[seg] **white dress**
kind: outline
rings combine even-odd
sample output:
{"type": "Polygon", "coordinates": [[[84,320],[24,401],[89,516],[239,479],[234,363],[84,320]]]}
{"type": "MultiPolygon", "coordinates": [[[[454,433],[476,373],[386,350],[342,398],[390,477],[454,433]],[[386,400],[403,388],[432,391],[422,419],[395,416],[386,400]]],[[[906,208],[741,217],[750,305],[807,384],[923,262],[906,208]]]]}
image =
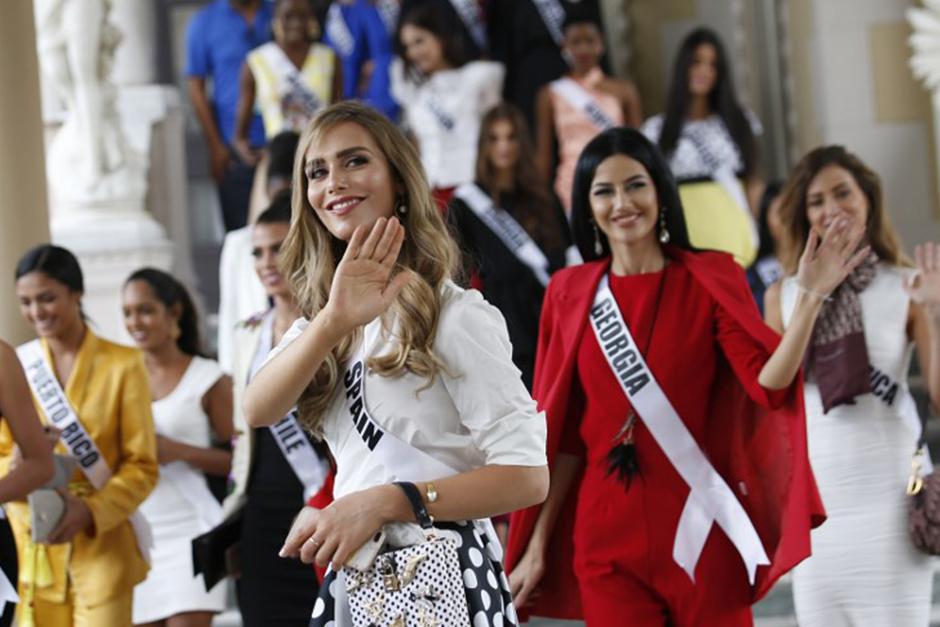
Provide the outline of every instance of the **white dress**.
{"type": "MultiPolygon", "coordinates": [[[[135,624],[157,621],[182,612],[200,611],[221,612],[225,607],[225,585],[216,585],[210,592],[206,592],[202,575],[194,576],[190,540],[215,526],[221,519],[221,508],[209,490],[203,473],[182,461],[160,466],[160,478],[154,490],[139,508],[152,527],[154,545],[151,554],[151,568],[147,579],[134,588],[133,620],[135,624]]],[[[203,395],[224,375],[215,361],[195,356],[176,387],[169,394],[152,405],[156,433],[192,446],[210,447],[210,422],[202,406],[203,395]]]]}
{"type": "MultiPolygon", "coordinates": [[[[839,405],[824,415],[817,385],[810,378],[805,385],[805,397],[809,456],[828,518],[822,526],[811,531],[812,555],[794,570],[793,587],[797,618],[801,627],[924,627],[928,624],[932,583],[931,560],[914,548],[908,534],[905,489],[920,428],[914,417],[898,411],[909,392],[906,384],[913,347],[906,334],[909,300],[901,285],[905,270],[881,263],[873,283],[860,294],[867,349],[871,365],[898,384],[893,394],[883,381],[874,387],[875,393],[857,397],[854,405],[839,405]]],[[[784,324],[789,324],[798,291],[794,278],[785,279],[781,297],[784,324]]]]}

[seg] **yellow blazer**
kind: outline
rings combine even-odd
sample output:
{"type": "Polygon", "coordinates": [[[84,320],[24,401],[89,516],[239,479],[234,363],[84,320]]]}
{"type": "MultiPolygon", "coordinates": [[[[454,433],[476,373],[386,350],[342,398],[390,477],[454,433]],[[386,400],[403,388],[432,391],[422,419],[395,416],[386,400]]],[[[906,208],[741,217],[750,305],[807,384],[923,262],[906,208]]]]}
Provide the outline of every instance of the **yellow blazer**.
{"type": "MultiPolygon", "coordinates": [[[[48,546],[47,551],[53,575],[53,585],[35,588],[35,596],[50,602],[64,602],[70,577],[76,597],[90,607],[132,591],[135,585],[145,579],[149,566],[139,551],[134,532],[128,518],[155,487],[159,474],[148,377],[139,351],[98,338],[91,329],[87,329],[72,372],[65,386],[65,393],[84,427],[99,449],[113,474],[103,489],[96,491],[78,469],[72,480],[79,485],[72,489],[84,499],[94,518],[93,528],[76,535],[71,543],[48,546]]],[[[26,546],[30,537],[28,504],[10,503],[7,507],[18,549],[21,574],[24,570],[26,546]]],[[[14,444],[8,425],[5,421],[0,429],[0,475],[7,474],[14,444]]],[[[48,363],[53,363],[48,345],[43,339],[42,344],[48,363]]],[[[59,442],[55,452],[67,454],[65,447],[59,442]]],[[[24,596],[25,586],[20,581],[20,595],[24,596]]]]}

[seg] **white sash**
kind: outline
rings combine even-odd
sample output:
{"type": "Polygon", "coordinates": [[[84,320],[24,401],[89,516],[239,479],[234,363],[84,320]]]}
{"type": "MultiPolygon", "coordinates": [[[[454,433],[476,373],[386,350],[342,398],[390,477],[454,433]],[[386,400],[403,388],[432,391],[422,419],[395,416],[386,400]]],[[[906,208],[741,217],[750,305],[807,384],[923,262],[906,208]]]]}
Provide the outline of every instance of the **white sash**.
{"type": "Polygon", "coordinates": [[[563,38],[562,26],[566,16],[566,12],[559,0],[532,0],[538,11],[546,27],[556,44],[561,47],[563,43],[563,38]]]}
{"type": "Polygon", "coordinates": [[[695,568],[713,524],[717,523],[734,545],[744,562],[750,583],[754,584],[757,567],[770,563],[757,532],[743,507],[725,481],[711,464],[657,382],[636,345],[609,287],[608,278],[606,274],[599,284],[590,314],[590,320],[600,346],[625,395],[675,469],[691,489],[678,523],[672,557],[694,582],[695,568]]]}
{"type": "Polygon", "coordinates": [[[481,51],[486,49],[487,45],[487,35],[485,25],[482,19],[476,0],[448,0],[469,32],[476,45],[481,51]]]}
{"type": "Polygon", "coordinates": [[[703,138],[693,128],[684,130],[684,134],[692,143],[711,172],[711,177],[729,194],[748,221],[751,237],[755,250],[759,247],[759,235],[756,223],[742,185],[731,165],[724,163],[715,156],[708,147],[708,142],[703,138]]]}
{"type": "MultiPolygon", "coordinates": [[[[292,410],[277,423],[269,427],[270,432],[291,468],[303,487],[304,501],[308,500],[322,489],[330,470],[329,463],[317,454],[297,420],[295,410],[292,410]]],[[[274,309],[272,309],[264,316],[257,350],[249,374],[249,381],[263,364],[273,344],[274,309]]]]}
{"type": "Polygon", "coordinates": [[[14,604],[14,605],[20,601],[15,587],[10,581],[4,571],[0,567],[0,614],[4,611],[7,603],[14,604]]]}
{"type": "MultiPolygon", "coordinates": [[[[416,482],[437,480],[455,475],[460,472],[401,439],[391,432],[383,429],[369,413],[365,397],[366,347],[371,346],[376,338],[376,331],[381,328],[380,324],[366,325],[358,351],[349,363],[344,375],[345,402],[350,419],[359,436],[351,435],[349,439],[366,447],[367,453],[388,469],[393,469],[396,480],[416,482]]],[[[500,552],[496,560],[501,559],[501,544],[489,519],[479,519],[474,521],[487,535],[494,551],[500,552]]]]}
{"type": "Polygon", "coordinates": [[[340,55],[347,57],[351,55],[354,49],[355,42],[352,34],[345,20],[338,2],[334,2],[329,7],[326,18],[326,32],[330,41],[336,48],[340,55]]]}
{"type": "Polygon", "coordinates": [[[618,126],[600,107],[588,91],[575,81],[567,76],[551,82],[551,89],[575,108],[582,112],[601,132],[618,126]]]}
{"type": "MultiPolygon", "coordinates": [[[[268,45],[259,49],[271,65],[273,71],[280,76],[287,85],[286,94],[282,91],[281,96],[289,95],[300,102],[311,116],[321,109],[325,105],[304,80],[301,72],[278,45],[268,45]]],[[[339,8],[334,3],[333,7],[339,8]]]]}
{"type": "MultiPolygon", "coordinates": [[[[42,408],[46,420],[61,431],[60,440],[76,460],[81,471],[96,490],[102,490],[113,474],[92,438],[87,433],[46,361],[39,339],[21,345],[17,349],[17,354],[24,368],[31,391],[42,408]]],[[[135,511],[128,518],[133,527],[139,549],[143,557],[149,562],[152,537],[149,525],[139,511],[135,511]]]]}
{"type": "Polygon", "coordinates": [[[549,261],[543,252],[520,224],[505,210],[496,206],[492,200],[480,187],[473,183],[465,183],[456,190],[455,195],[467,204],[474,213],[524,265],[528,266],[542,285],[547,286],[549,279],[549,261]]]}
{"type": "MultiPolygon", "coordinates": [[[[897,413],[905,426],[914,435],[915,441],[920,442],[923,426],[915,401],[907,385],[898,382],[885,372],[871,365],[870,379],[873,396],[897,413]]],[[[922,475],[929,474],[933,469],[931,459],[925,444],[925,454],[921,456],[921,469],[922,475]]]]}
{"type": "Polygon", "coordinates": [[[424,100],[425,105],[443,129],[449,132],[453,130],[456,125],[456,119],[448,112],[443,104],[436,94],[428,90],[424,100]]]}
{"type": "Polygon", "coordinates": [[[384,25],[388,33],[393,36],[396,30],[401,7],[399,0],[376,0],[375,4],[384,25]]]}

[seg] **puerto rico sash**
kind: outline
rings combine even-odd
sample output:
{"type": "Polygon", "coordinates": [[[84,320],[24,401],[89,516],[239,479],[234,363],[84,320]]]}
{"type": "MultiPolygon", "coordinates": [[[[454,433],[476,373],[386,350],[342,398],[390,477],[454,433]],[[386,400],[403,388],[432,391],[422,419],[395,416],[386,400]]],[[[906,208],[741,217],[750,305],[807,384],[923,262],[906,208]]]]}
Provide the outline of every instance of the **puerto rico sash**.
{"type": "Polygon", "coordinates": [[[542,285],[547,286],[549,279],[549,261],[541,249],[525,230],[508,212],[494,204],[492,200],[480,187],[473,183],[467,183],[459,186],[455,193],[474,213],[522,263],[529,267],[542,285]]]}
{"type": "MultiPolygon", "coordinates": [[[[46,360],[40,341],[37,339],[17,347],[17,354],[24,368],[31,391],[41,407],[48,423],[61,430],[60,441],[77,461],[82,473],[96,490],[101,490],[113,475],[105,460],[94,441],[88,434],[69,402],[62,388],[52,372],[46,360]]],[[[149,562],[150,549],[152,545],[152,537],[149,525],[138,510],[129,516],[142,556],[149,562]]]]}
{"type": "Polygon", "coordinates": [[[532,0],[552,38],[560,48],[563,43],[563,37],[562,26],[566,16],[566,11],[559,0],[532,0]]]}
{"type": "MultiPolygon", "coordinates": [[[[288,414],[269,428],[270,432],[291,468],[303,487],[305,502],[318,493],[323,486],[330,469],[329,463],[318,455],[297,420],[296,410],[291,410],[288,414]]],[[[266,314],[262,324],[258,347],[250,370],[249,381],[263,364],[273,343],[273,331],[274,315],[273,309],[266,314]]]]}
{"type": "Polygon", "coordinates": [[[601,131],[609,130],[617,125],[599,106],[589,92],[571,78],[565,77],[551,82],[551,89],[575,108],[580,111],[601,131]]]}
{"type": "Polygon", "coordinates": [[[737,550],[744,563],[750,584],[754,584],[757,566],[771,564],[758,533],[743,507],[723,478],[713,467],[655,379],[634,340],[609,287],[608,277],[605,273],[598,287],[590,313],[590,322],[602,351],[617,380],[637,415],[641,418],[655,440],[689,488],[690,492],[678,523],[672,557],[694,582],[695,569],[708,536],[715,522],[720,526],[737,550]]]}

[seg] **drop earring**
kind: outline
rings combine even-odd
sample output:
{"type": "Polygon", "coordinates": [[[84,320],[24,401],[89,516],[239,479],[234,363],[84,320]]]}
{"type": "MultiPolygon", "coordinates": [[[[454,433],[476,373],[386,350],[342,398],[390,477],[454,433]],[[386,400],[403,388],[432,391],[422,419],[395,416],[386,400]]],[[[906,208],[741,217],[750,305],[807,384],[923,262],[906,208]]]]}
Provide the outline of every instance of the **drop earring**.
{"type": "Polygon", "coordinates": [[[603,246],[600,237],[600,233],[598,228],[596,224],[592,220],[592,226],[594,234],[594,250],[595,254],[599,257],[603,255],[603,246]]]}
{"type": "Polygon", "coordinates": [[[671,238],[670,234],[666,225],[666,210],[664,206],[660,211],[659,230],[659,238],[660,243],[664,245],[669,243],[671,238]]]}

